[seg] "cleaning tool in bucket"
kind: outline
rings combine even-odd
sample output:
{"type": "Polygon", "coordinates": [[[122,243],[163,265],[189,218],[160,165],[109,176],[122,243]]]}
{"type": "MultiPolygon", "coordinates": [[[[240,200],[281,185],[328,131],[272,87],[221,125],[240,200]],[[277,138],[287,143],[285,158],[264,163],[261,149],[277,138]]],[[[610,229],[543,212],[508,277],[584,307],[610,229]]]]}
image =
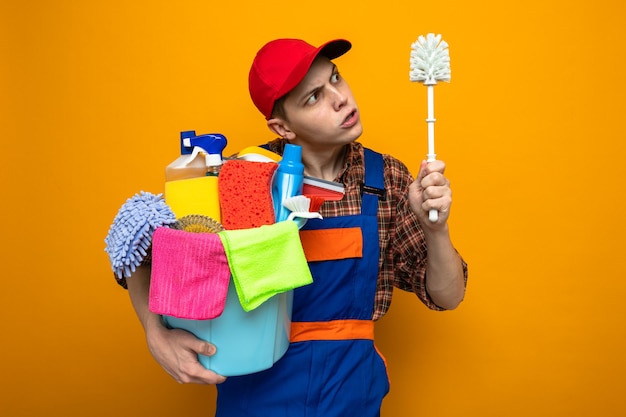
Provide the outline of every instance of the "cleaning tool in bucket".
{"type": "Polygon", "coordinates": [[[339,201],[343,199],[345,192],[343,184],[338,182],[325,180],[309,176],[303,176],[303,185],[302,194],[309,196],[318,196],[326,200],[335,201],[339,201]]]}
{"type": "Polygon", "coordinates": [[[216,233],[224,230],[223,226],[213,219],[202,215],[189,215],[178,219],[167,228],[157,228],[153,235],[152,255],[153,257],[149,295],[149,308],[154,313],[188,319],[201,320],[209,320],[221,315],[225,307],[226,294],[230,278],[230,271],[223,246],[216,233]]]}
{"type": "Polygon", "coordinates": [[[306,223],[308,219],[314,219],[312,218],[322,219],[321,215],[318,211],[324,201],[323,197],[313,196],[298,195],[296,196],[287,198],[283,201],[283,205],[291,212],[286,220],[295,220],[300,230],[306,223]]]}
{"type": "MultiPolygon", "coordinates": [[[[434,117],[434,87],[438,81],[444,81],[449,82],[451,73],[448,46],[446,42],[441,39],[441,35],[435,35],[430,33],[425,36],[419,36],[416,42],[411,45],[412,49],[410,57],[410,82],[421,82],[428,88],[428,116],[426,120],[428,127],[428,150],[427,161],[430,162],[436,159],[434,143],[434,124],[436,119],[434,117]]],[[[429,212],[429,221],[436,222],[438,218],[438,211],[432,208],[429,212]]]]}
{"type": "Polygon", "coordinates": [[[219,167],[222,163],[222,153],[227,144],[227,139],[223,134],[215,133],[198,135],[193,131],[180,131],[180,156],[166,166],[165,171],[166,181],[172,181],[185,179],[202,177],[206,175],[209,170],[214,171],[213,167],[219,167]]]}
{"type": "Polygon", "coordinates": [[[271,194],[272,178],[278,165],[274,162],[260,162],[234,159],[225,162],[220,173],[218,182],[219,200],[221,211],[221,223],[226,230],[232,230],[253,228],[276,223],[271,194]]]}
{"type": "Polygon", "coordinates": [[[178,230],[182,230],[193,233],[217,233],[225,228],[217,221],[205,215],[188,215],[176,220],[173,224],[169,225],[170,228],[178,230]]]}
{"type": "Polygon", "coordinates": [[[221,220],[218,192],[218,175],[222,166],[222,153],[227,143],[225,136],[215,133],[211,134],[195,135],[194,131],[183,131],[181,135],[181,155],[166,167],[165,198],[167,203],[178,218],[193,214],[199,214],[209,216],[217,221],[221,220]]]}
{"type": "Polygon", "coordinates": [[[213,319],[220,316],[224,309],[230,278],[230,271],[223,245],[216,233],[195,233],[160,226],[153,234],[151,279],[149,293],[149,308],[153,313],[195,320],[204,320],[213,319]]]}
{"type": "Polygon", "coordinates": [[[255,146],[251,146],[243,149],[237,154],[237,158],[248,161],[263,162],[278,162],[281,160],[281,156],[264,148],[255,146]]]}
{"type": "Polygon", "coordinates": [[[304,167],[302,160],[302,146],[291,144],[286,144],[283,153],[282,158],[278,165],[272,181],[272,197],[276,222],[286,221],[291,211],[283,204],[286,199],[302,194],[303,187],[304,167]]]}
{"type": "Polygon", "coordinates": [[[313,281],[300,240],[297,224],[292,221],[286,221],[251,229],[227,230],[218,233],[224,248],[241,305],[246,312],[252,311],[271,298],[275,296],[312,283],[313,281]]]}
{"type": "Polygon", "coordinates": [[[160,194],[157,195],[142,191],[130,198],[122,205],[117,213],[105,239],[105,251],[109,256],[112,268],[118,280],[129,277],[144,260],[148,256],[153,233],[156,228],[174,223],[176,219],[173,213],[160,194]]]}

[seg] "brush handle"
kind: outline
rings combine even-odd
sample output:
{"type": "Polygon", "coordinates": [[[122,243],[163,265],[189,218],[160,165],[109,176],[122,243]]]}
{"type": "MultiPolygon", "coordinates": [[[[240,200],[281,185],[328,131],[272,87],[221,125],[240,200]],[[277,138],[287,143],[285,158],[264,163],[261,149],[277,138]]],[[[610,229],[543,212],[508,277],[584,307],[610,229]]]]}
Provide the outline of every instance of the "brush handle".
{"type": "MultiPolygon", "coordinates": [[[[434,141],[434,125],[436,120],[434,117],[434,85],[431,84],[427,86],[428,96],[427,94],[428,102],[428,116],[426,120],[428,129],[428,147],[427,162],[431,162],[436,160],[435,146],[434,141]]],[[[429,212],[429,220],[434,223],[438,221],[438,211],[435,209],[431,209],[429,212]]]]}
{"type": "MultiPolygon", "coordinates": [[[[437,222],[438,218],[438,210],[434,209],[430,209],[432,210],[429,210],[429,220],[434,223],[437,222]]],[[[435,158],[430,158],[430,156],[427,160],[427,162],[431,162],[435,160],[435,158]]]]}
{"type": "Polygon", "coordinates": [[[426,119],[428,131],[428,152],[427,157],[429,162],[436,160],[435,146],[435,142],[434,125],[436,120],[434,116],[434,85],[427,85],[427,100],[427,119],[426,119]]]}

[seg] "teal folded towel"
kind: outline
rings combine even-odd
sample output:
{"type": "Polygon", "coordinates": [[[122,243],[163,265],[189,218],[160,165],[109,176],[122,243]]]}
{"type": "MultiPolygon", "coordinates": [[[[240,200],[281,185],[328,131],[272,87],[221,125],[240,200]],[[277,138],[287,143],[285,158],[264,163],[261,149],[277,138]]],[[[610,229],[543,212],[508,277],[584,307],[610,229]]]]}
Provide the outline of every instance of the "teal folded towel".
{"type": "Polygon", "coordinates": [[[218,233],[224,247],[231,273],[242,308],[246,311],[251,311],[273,296],[305,285],[312,284],[313,280],[301,244],[297,224],[292,221],[285,221],[250,229],[226,230],[218,233]]]}

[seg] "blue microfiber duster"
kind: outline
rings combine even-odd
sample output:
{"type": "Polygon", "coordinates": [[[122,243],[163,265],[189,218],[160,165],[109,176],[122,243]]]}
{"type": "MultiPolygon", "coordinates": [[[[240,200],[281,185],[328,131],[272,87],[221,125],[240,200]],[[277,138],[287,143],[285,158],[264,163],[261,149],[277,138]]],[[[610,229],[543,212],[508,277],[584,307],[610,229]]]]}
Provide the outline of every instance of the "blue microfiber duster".
{"type": "Polygon", "coordinates": [[[123,204],[116,216],[105,240],[106,246],[105,251],[109,256],[112,268],[119,279],[130,277],[146,256],[152,240],[152,235],[156,228],[174,223],[176,219],[174,214],[164,200],[161,194],[156,195],[142,191],[130,198],[123,204]]]}

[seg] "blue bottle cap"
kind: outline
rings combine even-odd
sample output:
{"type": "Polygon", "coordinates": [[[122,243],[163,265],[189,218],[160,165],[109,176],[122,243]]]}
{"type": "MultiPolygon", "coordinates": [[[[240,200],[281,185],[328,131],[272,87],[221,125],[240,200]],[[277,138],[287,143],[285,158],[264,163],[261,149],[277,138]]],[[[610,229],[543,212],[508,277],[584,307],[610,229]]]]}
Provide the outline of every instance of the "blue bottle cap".
{"type": "Polygon", "coordinates": [[[302,163],[302,147],[298,145],[290,144],[286,144],[284,148],[282,159],[279,163],[279,169],[283,172],[291,174],[303,175],[304,167],[302,163]]]}

